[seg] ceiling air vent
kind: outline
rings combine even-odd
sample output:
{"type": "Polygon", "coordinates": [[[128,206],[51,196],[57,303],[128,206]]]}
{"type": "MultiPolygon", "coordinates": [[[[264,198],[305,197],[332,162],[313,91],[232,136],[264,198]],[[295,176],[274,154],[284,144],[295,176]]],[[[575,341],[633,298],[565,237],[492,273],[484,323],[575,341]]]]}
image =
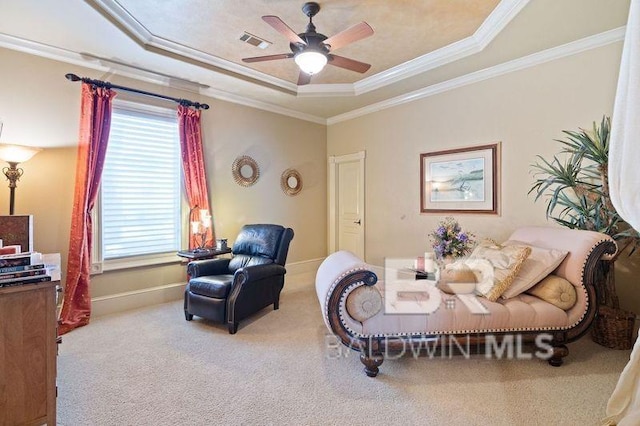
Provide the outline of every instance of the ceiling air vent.
{"type": "Polygon", "coordinates": [[[269,45],[273,44],[271,42],[267,41],[247,32],[243,32],[245,33],[240,37],[240,40],[259,48],[264,49],[266,49],[269,45]]]}

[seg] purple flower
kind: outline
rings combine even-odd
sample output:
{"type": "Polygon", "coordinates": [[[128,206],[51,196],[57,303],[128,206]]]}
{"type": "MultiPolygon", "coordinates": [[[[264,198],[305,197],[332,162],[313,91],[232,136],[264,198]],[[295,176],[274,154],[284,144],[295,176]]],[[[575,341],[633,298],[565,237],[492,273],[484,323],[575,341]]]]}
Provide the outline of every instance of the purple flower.
{"type": "Polygon", "coordinates": [[[442,258],[449,255],[456,257],[465,255],[471,251],[475,243],[473,233],[464,232],[456,220],[452,217],[448,217],[441,221],[438,227],[429,235],[433,242],[432,246],[437,258],[442,258]]]}

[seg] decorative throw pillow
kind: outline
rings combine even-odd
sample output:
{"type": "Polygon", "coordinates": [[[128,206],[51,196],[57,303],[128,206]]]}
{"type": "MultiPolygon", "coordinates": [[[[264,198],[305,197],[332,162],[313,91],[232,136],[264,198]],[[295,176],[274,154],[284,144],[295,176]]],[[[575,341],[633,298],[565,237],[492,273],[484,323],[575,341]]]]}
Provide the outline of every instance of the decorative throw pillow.
{"type": "MultiPolygon", "coordinates": [[[[524,292],[539,282],[557,268],[567,255],[568,251],[553,249],[548,249],[529,245],[531,252],[524,262],[521,268],[510,287],[500,296],[506,299],[514,297],[524,292]]],[[[504,246],[509,246],[516,245],[520,246],[529,244],[518,241],[510,240],[503,243],[504,246]]]]}
{"type": "Polygon", "coordinates": [[[508,289],[518,273],[524,262],[531,252],[531,247],[523,245],[513,245],[505,246],[499,245],[491,241],[481,243],[476,247],[470,256],[470,261],[479,260],[483,260],[487,261],[493,265],[493,280],[485,279],[480,282],[476,285],[476,290],[490,301],[496,301],[504,291],[508,289]]]}
{"type": "Polygon", "coordinates": [[[533,287],[526,291],[526,293],[533,295],[564,310],[568,310],[574,306],[577,300],[577,294],[574,286],[564,278],[552,274],[549,275],[533,287]]]}
{"type": "Polygon", "coordinates": [[[346,309],[350,316],[356,320],[362,322],[374,316],[382,309],[383,303],[381,294],[375,287],[365,286],[361,286],[352,291],[347,298],[346,303],[346,309]]]}

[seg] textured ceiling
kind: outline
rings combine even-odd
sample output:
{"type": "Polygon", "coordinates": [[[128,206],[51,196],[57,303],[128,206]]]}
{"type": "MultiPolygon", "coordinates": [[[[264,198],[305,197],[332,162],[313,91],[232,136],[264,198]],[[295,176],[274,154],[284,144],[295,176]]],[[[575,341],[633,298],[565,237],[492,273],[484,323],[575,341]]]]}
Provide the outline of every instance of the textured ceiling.
{"type": "MultiPolygon", "coordinates": [[[[321,10],[313,19],[317,31],[329,37],[361,21],[367,22],[374,30],[374,35],[339,49],[338,54],[372,65],[370,70],[364,74],[329,66],[313,79],[313,84],[332,83],[352,83],[424,55],[472,35],[495,8],[499,0],[454,1],[448,0],[379,0],[373,1],[327,0],[320,2],[321,10]]],[[[293,83],[297,81],[298,69],[292,59],[246,64],[240,60],[244,57],[259,56],[291,52],[288,41],[260,18],[264,15],[277,15],[297,33],[304,32],[309,19],[301,10],[303,2],[296,0],[193,0],[177,2],[159,2],[155,0],[116,0],[123,10],[154,36],[223,59],[236,63],[293,83]],[[240,41],[245,30],[272,43],[266,50],[240,41]]]]}

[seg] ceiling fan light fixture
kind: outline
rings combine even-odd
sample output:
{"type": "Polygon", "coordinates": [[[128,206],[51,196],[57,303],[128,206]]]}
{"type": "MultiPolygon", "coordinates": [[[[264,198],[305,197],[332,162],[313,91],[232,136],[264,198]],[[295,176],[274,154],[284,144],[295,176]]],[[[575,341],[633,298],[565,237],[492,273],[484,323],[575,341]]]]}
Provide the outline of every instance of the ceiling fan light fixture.
{"type": "Polygon", "coordinates": [[[300,53],[295,56],[294,59],[296,63],[299,67],[301,71],[307,74],[312,75],[319,73],[324,67],[327,63],[327,56],[319,52],[311,50],[307,50],[300,53]]]}
{"type": "Polygon", "coordinates": [[[309,22],[304,33],[296,34],[280,17],[273,15],[266,15],[261,18],[274,29],[286,37],[289,42],[291,53],[285,53],[246,58],[242,58],[243,62],[252,63],[293,58],[300,70],[297,83],[298,86],[309,84],[313,75],[320,73],[327,64],[340,68],[361,73],[366,73],[372,65],[333,54],[333,51],[349,44],[370,36],[374,33],[370,25],[363,21],[327,38],[324,34],[318,33],[312,19],[320,9],[320,5],[315,2],[308,2],[303,5],[302,12],[309,17],[309,22]]]}

